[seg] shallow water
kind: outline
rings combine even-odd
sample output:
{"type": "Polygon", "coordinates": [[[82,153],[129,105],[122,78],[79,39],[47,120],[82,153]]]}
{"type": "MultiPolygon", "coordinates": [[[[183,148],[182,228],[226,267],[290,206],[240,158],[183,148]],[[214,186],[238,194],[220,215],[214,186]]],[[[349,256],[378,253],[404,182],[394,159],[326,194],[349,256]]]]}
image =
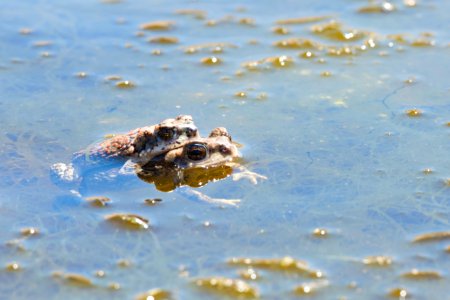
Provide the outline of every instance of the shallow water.
{"type": "Polygon", "coordinates": [[[363,15],[356,11],[368,3],[361,1],[322,1],[251,2],[127,1],[114,4],[97,1],[24,1],[2,3],[1,17],[0,78],[1,157],[0,174],[0,265],[17,262],[21,269],[13,272],[5,267],[0,271],[0,294],[12,299],[38,298],[43,299],[130,299],[152,287],[170,290],[175,299],[227,299],[231,296],[195,287],[194,279],[215,276],[238,278],[238,267],[225,264],[230,257],[275,258],[290,256],[308,262],[312,269],[322,270],[326,279],[316,280],[297,273],[260,269],[261,280],[249,281],[265,299],[295,299],[294,287],[302,283],[319,282],[318,299],[387,299],[390,289],[402,287],[415,299],[449,299],[449,240],[411,243],[418,234],[450,230],[449,138],[450,106],[448,79],[450,30],[446,13],[450,8],[448,1],[418,1],[414,8],[395,0],[396,12],[363,15]],[[50,164],[70,161],[71,154],[109,134],[159,122],[179,114],[191,114],[204,136],[215,126],[225,126],[236,141],[244,145],[241,150],[251,170],[269,177],[257,185],[228,178],[199,189],[210,197],[242,199],[239,208],[222,208],[197,201],[182,190],[164,193],[134,177],[128,183],[85,186],[80,197],[68,187],[54,185],[49,176],[50,164]],[[368,32],[361,40],[344,42],[311,33],[311,26],[327,23],[332,18],[342,23],[344,28],[368,32]],[[151,230],[131,231],[111,226],[103,217],[119,212],[136,213],[150,220],[151,230]],[[282,25],[291,31],[285,36],[271,32],[277,20],[311,16],[331,16],[324,20],[306,24],[282,25]],[[276,41],[302,37],[323,45],[318,49],[288,49],[272,46],[276,41]],[[55,276],[54,272],[82,274],[93,282],[93,287],[74,286],[55,276]],[[442,279],[410,279],[401,276],[414,268],[441,273],[442,279]],[[140,24],[160,20],[176,22],[169,31],[140,31],[140,24]],[[112,204],[104,208],[93,208],[82,199],[98,195],[110,197],[112,204]],[[389,256],[393,262],[388,266],[366,266],[362,259],[375,255],[389,256]],[[356,55],[330,56],[330,47],[357,46],[356,55]],[[206,43],[230,43],[215,52],[209,47],[187,54],[185,48],[206,43]],[[105,77],[117,75],[136,84],[134,88],[121,89],[105,77]],[[265,58],[285,55],[293,58],[293,65],[277,67],[265,58]],[[157,36],[178,37],[177,44],[155,44],[146,41],[157,36]],[[181,9],[199,9],[205,11],[205,19],[175,13],[181,9]],[[202,65],[201,59],[215,55],[224,61],[218,65],[202,65]],[[36,227],[41,234],[30,237],[20,235],[21,228],[36,227]],[[416,47],[411,43],[418,38],[434,42],[428,47],[416,47]],[[143,204],[146,198],[163,198],[162,204],[151,206],[143,204]],[[243,63],[259,60],[258,70],[247,70],[243,63]],[[327,237],[313,236],[315,227],[328,230],[327,237]],[[308,60],[297,56],[308,50],[317,56],[308,60]],[[405,112],[416,108],[422,113],[414,118],[405,112]],[[404,41],[387,37],[391,34],[403,34],[404,41]],[[111,282],[120,284],[120,290],[108,288],[111,282]],[[99,270],[106,272],[104,278],[94,275],[99,270]],[[120,266],[123,259],[131,263],[129,267],[120,266]],[[151,53],[160,49],[161,55],[151,53]]]}

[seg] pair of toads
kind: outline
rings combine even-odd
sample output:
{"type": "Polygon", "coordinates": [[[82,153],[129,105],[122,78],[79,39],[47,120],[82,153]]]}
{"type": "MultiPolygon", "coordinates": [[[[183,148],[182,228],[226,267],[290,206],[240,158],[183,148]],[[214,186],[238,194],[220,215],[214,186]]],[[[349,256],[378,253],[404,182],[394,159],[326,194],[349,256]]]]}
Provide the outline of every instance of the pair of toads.
{"type": "MultiPolygon", "coordinates": [[[[71,164],[57,163],[51,167],[53,175],[63,182],[74,182],[82,180],[87,175],[102,172],[106,169],[119,170],[108,174],[111,176],[137,174],[142,178],[149,174],[154,175],[168,169],[173,170],[187,170],[200,168],[205,169],[215,168],[223,166],[233,167],[238,166],[235,160],[241,156],[226,128],[218,127],[212,130],[208,137],[201,137],[190,115],[181,115],[173,119],[167,119],[158,124],[135,129],[125,134],[116,135],[74,154],[71,164]]],[[[256,183],[256,178],[264,179],[265,177],[245,170],[244,175],[256,183]]]]}

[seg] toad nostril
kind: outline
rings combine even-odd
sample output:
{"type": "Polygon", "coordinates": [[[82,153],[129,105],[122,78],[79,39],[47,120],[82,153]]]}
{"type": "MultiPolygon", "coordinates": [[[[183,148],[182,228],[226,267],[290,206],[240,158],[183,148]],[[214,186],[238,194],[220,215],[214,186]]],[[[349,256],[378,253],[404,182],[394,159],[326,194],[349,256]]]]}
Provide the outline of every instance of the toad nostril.
{"type": "Polygon", "coordinates": [[[197,136],[197,129],[187,128],[186,130],[186,134],[188,138],[194,137],[197,136]]]}

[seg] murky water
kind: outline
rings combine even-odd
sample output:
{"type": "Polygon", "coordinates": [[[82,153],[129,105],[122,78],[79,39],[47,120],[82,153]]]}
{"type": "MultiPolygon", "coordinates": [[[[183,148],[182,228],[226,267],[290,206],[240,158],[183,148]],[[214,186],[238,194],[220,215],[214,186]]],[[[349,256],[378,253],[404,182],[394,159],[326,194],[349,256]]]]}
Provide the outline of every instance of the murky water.
{"type": "Polygon", "coordinates": [[[359,299],[402,298],[401,287],[414,299],[448,299],[449,289],[450,149],[449,44],[448,1],[397,1],[374,8],[364,1],[244,1],[238,2],[156,1],[125,1],[111,4],[98,1],[20,1],[2,3],[0,41],[0,115],[2,127],[0,138],[0,243],[0,294],[2,299],[133,299],[139,294],[157,287],[171,292],[174,299],[228,299],[233,293],[197,287],[196,279],[214,277],[241,278],[238,272],[248,268],[227,263],[231,257],[278,259],[288,256],[308,262],[307,271],[271,265],[264,267],[251,264],[260,279],[244,279],[265,299],[296,299],[311,288],[318,299],[359,299]],[[222,208],[197,201],[182,189],[166,194],[135,178],[123,184],[89,185],[75,192],[51,182],[48,167],[55,162],[69,162],[72,154],[110,133],[123,132],[181,114],[191,114],[204,135],[217,126],[224,126],[240,144],[249,169],[269,177],[255,185],[229,178],[203,186],[199,191],[214,198],[241,198],[241,206],[222,208]],[[149,219],[150,230],[132,231],[112,226],[103,218],[114,213],[134,213],[149,219]],[[92,207],[83,199],[89,196],[107,196],[113,202],[105,208],[92,207]],[[173,21],[167,30],[142,30],[141,25],[155,21],[173,21]],[[421,233],[445,232],[428,242],[412,242],[421,233]],[[135,87],[117,87],[112,74],[132,83],[135,87]],[[177,43],[156,43],[155,37],[176,37],[177,43]],[[153,206],[143,203],[147,198],[160,198],[164,201],[153,206]],[[311,279],[310,270],[320,270],[325,276],[311,279]],[[20,231],[29,227],[39,230],[39,235],[20,231]],[[432,273],[408,274],[413,269],[432,273]],[[324,16],[317,19],[287,19],[324,16]]]}

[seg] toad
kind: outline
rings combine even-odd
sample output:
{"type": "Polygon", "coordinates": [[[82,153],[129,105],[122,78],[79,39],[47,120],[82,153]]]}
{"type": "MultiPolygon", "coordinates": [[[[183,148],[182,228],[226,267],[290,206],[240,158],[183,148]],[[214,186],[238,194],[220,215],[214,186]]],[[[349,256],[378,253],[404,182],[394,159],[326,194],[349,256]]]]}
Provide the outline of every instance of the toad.
{"type": "Polygon", "coordinates": [[[121,164],[119,173],[124,174],[134,172],[136,165],[143,165],[147,163],[154,157],[166,152],[182,147],[185,142],[193,138],[199,138],[198,131],[191,116],[187,115],[181,115],[173,119],[167,119],[158,124],[135,129],[125,134],[116,135],[92,146],[84,150],[77,152],[73,155],[72,162],[68,164],[62,163],[57,163],[51,166],[52,175],[56,176],[57,179],[64,182],[73,182],[78,180],[91,171],[102,170],[108,169],[109,166],[114,167],[121,164]]]}
{"type": "MultiPolygon", "coordinates": [[[[236,145],[232,140],[226,129],[222,127],[218,127],[213,130],[207,138],[192,138],[181,147],[155,157],[146,164],[141,166],[137,173],[140,178],[145,181],[150,183],[154,183],[157,189],[166,192],[171,191],[178,187],[184,186],[197,187],[203,186],[209,182],[225,178],[231,175],[235,181],[244,178],[250,179],[252,183],[256,184],[258,179],[268,179],[264,176],[250,171],[241,164],[242,160],[236,145]],[[240,172],[232,173],[237,168],[240,172]]],[[[237,205],[240,199],[214,199],[192,189],[188,189],[187,192],[194,195],[201,200],[212,203],[220,204],[237,205]]]]}

